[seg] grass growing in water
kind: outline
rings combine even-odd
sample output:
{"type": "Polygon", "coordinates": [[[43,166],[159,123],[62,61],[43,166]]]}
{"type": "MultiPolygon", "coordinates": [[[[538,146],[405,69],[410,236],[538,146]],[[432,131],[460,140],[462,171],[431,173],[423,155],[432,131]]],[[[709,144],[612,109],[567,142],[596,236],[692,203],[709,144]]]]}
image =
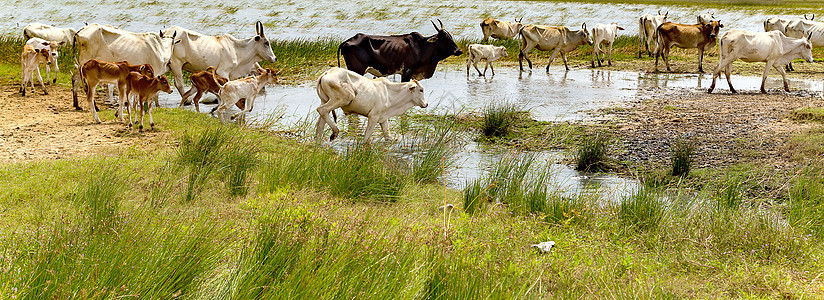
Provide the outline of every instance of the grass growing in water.
{"type": "Polygon", "coordinates": [[[605,168],[605,162],[607,158],[608,145],[609,139],[603,134],[596,134],[589,138],[585,138],[579,146],[575,156],[576,166],[575,170],[582,171],[596,171],[605,168]]]}
{"type": "Polygon", "coordinates": [[[504,137],[510,133],[519,112],[519,111],[515,105],[510,103],[504,103],[502,104],[493,104],[485,108],[481,123],[481,132],[485,138],[495,138],[504,137]]]}
{"type": "Polygon", "coordinates": [[[660,225],[663,219],[665,210],[665,204],[661,198],[650,190],[643,189],[621,200],[617,214],[619,220],[624,226],[642,231],[647,231],[655,229],[660,225]]]}

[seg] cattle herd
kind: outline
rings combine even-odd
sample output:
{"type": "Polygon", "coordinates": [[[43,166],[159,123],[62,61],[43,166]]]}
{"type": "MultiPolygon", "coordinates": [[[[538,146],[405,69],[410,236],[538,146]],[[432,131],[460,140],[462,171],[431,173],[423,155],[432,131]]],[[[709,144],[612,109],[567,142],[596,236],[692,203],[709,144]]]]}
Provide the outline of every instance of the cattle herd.
{"type": "MultiPolygon", "coordinates": [[[[132,117],[140,105],[140,130],[143,130],[143,115],[147,110],[152,127],[152,100],[160,90],[170,94],[172,88],[164,74],[170,70],[174,76],[174,85],[181,96],[181,107],[192,98],[198,112],[200,99],[205,92],[215,93],[219,102],[212,112],[218,111],[218,118],[225,123],[224,110],[236,105],[243,116],[253,108],[256,96],[264,86],[276,81],[275,70],[260,68],[259,61],[276,62],[276,57],[260,22],[256,22],[254,37],[239,40],[231,35],[211,36],[176,26],[157,32],[134,33],[111,26],[91,23],[78,30],[33,23],[24,28],[26,43],[21,54],[22,80],[20,92],[25,96],[28,83],[35,90],[33,77],[38,77],[43,92],[48,94],[39,71],[39,64],[46,64],[46,83],[56,83],[58,46],[71,45],[77,71],[72,76],[73,106],[81,110],[77,99],[78,89],[84,88],[89,108],[96,122],[101,123],[93,100],[97,84],[108,83],[110,102],[113,98],[113,86],[118,88],[118,119],[123,122],[123,107],[129,115],[129,127],[133,126],[132,117]],[[183,71],[190,72],[191,89],[184,91],[183,71]],[[50,67],[56,75],[52,79],[50,67]]],[[[315,137],[320,142],[326,124],[332,128],[331,141],[338,134],[336,109],[341,108],[345,114],[358,114],[368,118],[365,138],[369,139],[377,124],[388,137],[388,119],[403,113],[413,106],[427,107],[420,80],[432,77],[439,62],[451,56],[461,56],[463,52],[439,19],[438,24],[432,22],[437,34],[424,36],[417,32],[401,35],[370,35],[359,33],[338,46],[338,66],[323,73],[316,84],[321,102],[315,137]],[[401,83],[392,82],[383,77],[401,74],[401,83]],[[345,60],[346,69],[340,68],[340,56],[345,60]],[[363,77],[368,73],[377,79],[363,77]]],[[[719,61],[713,73],[712,92],[717,79],[724,70],[731,92],[736,93],[730,81],[730,66],[735,60],[766,63],[760,91],[765,94],[764,82],[771,67],[783,76],[785,90],[789,90],[785,70],[793,71],[791,60],[800,58],[812,63],[811,48],[824,46],[824,24],[807,17],[788,20],[774,17],[763,22],[765,32],[752,32],[734,29],[721,33],[722,23],[711,14],[700,14],[695,25],[679,24],[668,21],[668,11],[655,15],[645,14],[639,18],[639,58],[646,51],[650,57],[655,56],[655,70],[661,57],[670,72],[669,52],[671,48],[698,49],[698,71],[703,73],[703,54],[719,43],[719,61]]],[[[487,18],[480,23],[483,39],[520,39],[519,67],[522,72],[525,58],[530,72],[533,66],[528,54],[532,49],[552,51],[546,71],[559,53],[568,71],[566,54],[585,44],[593,45],[591,65],[612,64],[612,49],[618,32],[625,29],[617,24],[597,24],[588,29],[585,22],[577,31],[564,26],[545,26],[498,20],[487,18]]],[[[508,55],[505,47],[471,43],[467,48],[467,76],[472,65],[481,77],[485,75],[492,62],[508,55]],[[487,62],[483,73],[476,64],[483,59],[487,62]]]]}

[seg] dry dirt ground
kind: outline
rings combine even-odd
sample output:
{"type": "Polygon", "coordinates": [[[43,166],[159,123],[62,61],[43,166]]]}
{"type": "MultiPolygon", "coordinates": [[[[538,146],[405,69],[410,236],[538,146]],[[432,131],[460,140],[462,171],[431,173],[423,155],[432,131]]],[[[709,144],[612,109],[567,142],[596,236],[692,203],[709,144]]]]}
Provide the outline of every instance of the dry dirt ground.
{"type": "MultiPolygon", "coordinates": [[[[49,94],[45,96],[39,88],[33,93],[28,93],[24,98],[19,92],[19,84],[2,83],[0,87],[0,147],[0,162],[19,162],[46,159],[57,159],[78,156],[100,155],[138,143],[150,144],[154,139],[161,137],[165,133],[157,132],[138,133],[129,131],[126,123],[120,123],[110,117],[102,118],[103,124],[95,123],[90,112],[85,105],[85,101],[81,101],[84,111],[75,110],[72,105],[70,88],[59,84],[55,86],[47,86],[49,94]]],[[[98,92],[98,105],[101,110],[110,108],[99,100],[102,92],[98,92]]]]}
{"type": "Polygon", "coordinates": [[[778,90],[768,90],[767,96],[754,91],[732,94],[726,91],[710,94],[693,90],[670,90],[658,90],[650,99],[637,101],[627,107],[604,112],[615,127],[616,134],[621,138],[624,150],[619,159],[640,166],[661,166],[669,163],[671,146],[679,136],[693,140],[696,146],[695,165],[699,167],[720,167],[745,162],[773,165],[776,169],[784,169],[793,163],[789,143],[792,136],[821,126],[821,123],[799,122],[789,119],[791,111],[799,108],[824,106],[824,99],[802,91],[785,92],[778,90]]]}

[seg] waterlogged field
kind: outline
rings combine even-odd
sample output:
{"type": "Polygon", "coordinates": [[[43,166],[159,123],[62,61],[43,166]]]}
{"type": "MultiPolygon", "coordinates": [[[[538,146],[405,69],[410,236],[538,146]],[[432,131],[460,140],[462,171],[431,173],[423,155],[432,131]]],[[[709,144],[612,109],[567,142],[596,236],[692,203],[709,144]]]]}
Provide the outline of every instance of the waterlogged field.
{"type": "MultiPolygon", "coordinates": [[[[670,19],[693,24],[696,13],[711,11],[729,27],[759,31],[766,16],[794,16],[817,11],[795,1],[709,2],[684,6],[640,0],[633,3],[524,1],[384,2],[355,1],[344,5],[329,1],[225,2],[152,1],[140,4],[122,1],[55,1],[33,6],[18,0],[1,13],[0,62],[0,254],[0,299],[296,299],[671,298],[824,299],[824,121],[821,62],[796,64],[787,94],[775,75],[767,81],[768,95],[757,94],[763,64],[735,64],[733,82],[742,94],[731,95],[722,81],[715,94],[704,94],[712,76],[698,73],[694,51],[674,50],[674,73],[654,73],[651,58],[637,58],[636,18],[643,13],[670,11],[670,19]],[[68,50],[61,52],[61,73],[48,95],[19,96],[20,24],[36,21],[79,28],[86,21],[112,24],[134,31],[154,31],[174,24],[212,34],[251,35],[254,20],[263,20],[279,62],[262,64],[277,69],[281,83],[265,89],[246,125],[222,125],[211,115],[178,108],[179,94],[162,95],[153,130],[137,132],[118,122],[98,91],[103,124],[92,123],[90,112],[72,110],[69,87],[72,59],[68,50]],[[589,70],[590,45],[569,54],[571,71],[562,71],[559,59],[549,73],[543,71],[549,55],[534,53],[535,71],[517,72],[517,42],[492,42],[507,47],[509,57],[496,63],[496,77],[466,76],[462,57],[445,60],[431,79],[422,80],[430,107],[412,110],[389,123],[395,138],[362,144],[363,122],[339,116],[342,137],[333,143],[314,144],[315,107],[320,104],[313,86],[318,74],[336,64],[335,47],[348,35],[363,31],[373,33],[433,32],[427,20],[441,18],[462,47],[481,38],[477,25],[486,16],[514,18],[541,24],[622,23],[627,29],[616,44],[615,66],[589,70]],[[553,240],[556,245],[545,254],[532,245],[553,240]]],[[[718,61],[717,52],[711,51],[703,66],[710,71],[718,61]]],[[[214,105],[200,105],[207,113],[214,105]]]]}

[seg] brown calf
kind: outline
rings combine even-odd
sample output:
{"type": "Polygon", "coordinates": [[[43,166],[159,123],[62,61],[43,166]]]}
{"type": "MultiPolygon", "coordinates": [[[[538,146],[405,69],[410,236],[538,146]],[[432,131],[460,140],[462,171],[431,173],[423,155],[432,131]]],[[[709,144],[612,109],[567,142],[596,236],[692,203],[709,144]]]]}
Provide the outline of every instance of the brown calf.
{"type": "Polygon", "coordinates": [[[720,29],[724,26],[718,21],[712,21],[709,23],[701,23],[693,25],[678,24],[670,22],[664,23],[658,27],[657,32],[659,41],[659,45],[656,57],[655,68],[657,72],[658,58],[662,55],[667,67],[667,71],[671,71],[669,59],[669,53],[672,46],[676,46],[684,49],[697,48],[699,51],[699,57],[698,70],[702,73],[704,72],[702,67],[704,50],[705,52],[715,46],[717,37],[720,29]]]}
{"type": "MultiPolygon", "coordinates": [[[[199,112],[199,100],[205,92],[209,92],[215,95],[219,94],[220,87],[228,82],[228,79],[219,75],[214,74],[216,68],[210,66],[204,71],[200,71],[189,76],[193,86],[183,94],[179,108],[183,106],[186,99],[194,93],[196,93],[192,101],[194,102],[197,112],[199,112]]],[[[241,110],[245,110],[245,98],[239,100],[235,105],[241,110]]]]}
{"type": "Polygon", "coordinates": [[[20,91],[24,97],[26,94],[26,83],[30,82],[33,90],[35,89],[32,75],[36,74],[39,80],[41,86],[45,94],[49,94],[47,92],[38,68],[39,64],[44,63],[50,64],[51,56],[49,50],[45,49],[36,50],[31,45],[25,45],[22,51],[21,56],[22,81],[20,91]]]}
{"type": "Polygon", "coordinates": [[[122,111],[126,97],[125,95],[127,82],[126,79],[130,72],[135,71],[146,76],[153,76],[153,70],[151,66],[145,65],[132,65],[125,61],[115,62],[117,63],[108,62],[92,59],[83,64],[80,70],[80,74],[86,85],[87,101],[94,118],[97,123],[102,123],[98,116],[96,107],[94,103],[95,89],[99,83],[108,83],[118,85],[119,105],[118,112],[119,120],[123,121],[122,111]]]}
{"type": "MultiPolygon", "coordinates": [[[[138,99],[132,106],[134,112],[140,104],[140,124],[139,128],[140,132],[144,128],[143,123],[143,118],[146,111],[148,110],[150,120],[150,124],[153,130],[154,125],[152,113],[152,103],[151,98],[160,91],[171,93],[171,87],[165,75],[161,75],[156,77],[145,76],[137,72],[130,72],[127,76],[126,81],[128,81],[126,95],[130,95],[135,92],[138,98],[138,99]]],[[[129,126],[132,127],[131,116],[131,112],[129,126]]]]}

